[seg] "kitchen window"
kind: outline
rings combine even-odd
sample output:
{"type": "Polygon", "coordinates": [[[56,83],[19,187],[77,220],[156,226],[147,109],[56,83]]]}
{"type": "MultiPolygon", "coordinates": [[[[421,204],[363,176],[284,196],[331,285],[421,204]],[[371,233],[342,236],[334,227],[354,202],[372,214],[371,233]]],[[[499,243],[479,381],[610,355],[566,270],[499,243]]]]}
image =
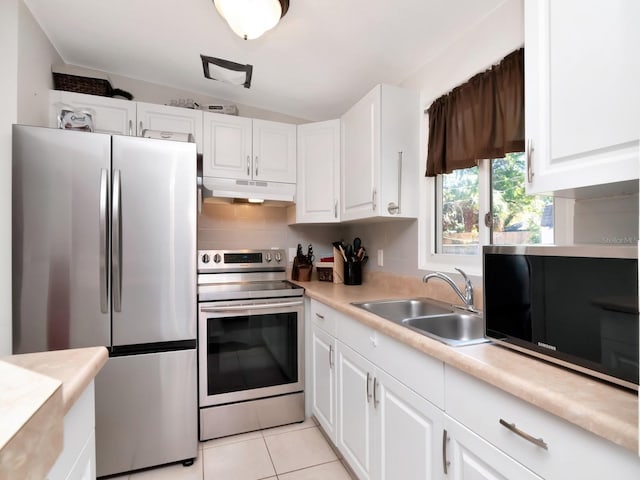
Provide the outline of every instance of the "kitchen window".
{"type": "Polygon", "coordinates": [[[438,175],[435,181],[436,185],[435,198],[435,253],[449,255],[480,255],[482,244],[530,244],[553,243],[553,201],[551,196],[531,196],[525,194],[525,161],[523,152],[507,153],[503,158],[488,160],[483,168],[479,166],[456,170],[449,174],[438,175]],[[486,210],[480,208],[480,204],[488,206],[486,210]]]}

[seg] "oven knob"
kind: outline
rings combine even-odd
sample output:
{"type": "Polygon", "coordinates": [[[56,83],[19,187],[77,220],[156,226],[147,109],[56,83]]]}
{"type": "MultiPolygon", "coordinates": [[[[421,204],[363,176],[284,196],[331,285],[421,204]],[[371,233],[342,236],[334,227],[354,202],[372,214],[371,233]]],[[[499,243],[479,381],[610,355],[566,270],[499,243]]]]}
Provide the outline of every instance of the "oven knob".
{"type": "Polygon", "coordinates": [[[207,254],[203,254],[202,257],[202,262],[205,264],[209,263],[210,259],[210,256],[207,254]]]}
{"type": "Polygon", "coordinates": [[[277,252],[273,255],[275,255],[275,258],[276,262],[280,263],[282,259],[281,256],[280,252],[277,252]]]}
{"type": "Polygon", "coordinates": [[[216,264],[220,262],[222,258],[220,254],[216,253],[213,259],[216,264]]]}
{"type": "Polygon", "coordinates": [[[269,253],[268,251],[265,255],[265,259],[267,263],[271,262],[272,258],[270,251],[269,253]]]}

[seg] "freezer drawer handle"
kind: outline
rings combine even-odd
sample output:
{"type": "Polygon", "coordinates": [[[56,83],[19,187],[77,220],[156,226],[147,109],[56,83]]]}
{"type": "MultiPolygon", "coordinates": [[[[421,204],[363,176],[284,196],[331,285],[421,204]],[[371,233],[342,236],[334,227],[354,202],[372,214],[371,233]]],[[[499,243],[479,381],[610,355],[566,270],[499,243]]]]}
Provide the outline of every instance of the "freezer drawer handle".
{"type": "Polygon", "coordinates": [[[121,183],[120,170],[114,171],[113,188],[113,202],[112,225],[112,250],[113,300],[113,308],[115,312],[121,312],[122,292],[122,230],[121,203],[121,183]]]}
{"type": "Polygon", "coordinates": [[[230,312],[245,311],[261,309],[278,308],[284,307],[297,306],[302,305],[303,301],[301,299],[300,301],[272,303],[265,304],[245,305],[222,306],[218,307],[201,307],[201,312],[207,313],[230,312]]]}
{"type": "Polygon", "coordinates": [[[100,307],[102,313],[108,313],[108,253],[107,249],[108,243],[108,178],[108,169],[101,169],[99,207],[100,249],[100,267],[99,271],[100,299],[100,307]]]}
{"type": "Polygon", "coordinates": [[[548,446],[546,442],[541,438],[536,438],[516,427],[515,423],[510,423],[501,418],[500,417],[499,423],[511,431],[519,436],[543,449],[548,450],[548,446]]]}

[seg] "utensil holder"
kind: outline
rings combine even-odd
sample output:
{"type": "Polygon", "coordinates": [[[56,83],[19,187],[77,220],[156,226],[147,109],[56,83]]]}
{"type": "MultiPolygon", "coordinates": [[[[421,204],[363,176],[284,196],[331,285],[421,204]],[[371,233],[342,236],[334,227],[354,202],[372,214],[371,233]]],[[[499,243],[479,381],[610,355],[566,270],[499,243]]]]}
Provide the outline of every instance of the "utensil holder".
{"type": "Polygon", "coordinates": [[[362,285],[362,262],[344,262],[344,285],[362,285]]]}

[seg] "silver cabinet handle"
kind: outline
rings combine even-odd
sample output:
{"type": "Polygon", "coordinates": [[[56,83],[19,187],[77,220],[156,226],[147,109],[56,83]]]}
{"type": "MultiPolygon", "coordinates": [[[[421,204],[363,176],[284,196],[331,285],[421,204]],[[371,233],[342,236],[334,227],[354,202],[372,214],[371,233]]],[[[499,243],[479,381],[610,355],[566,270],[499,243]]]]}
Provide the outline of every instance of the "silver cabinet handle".
{"type": "Polygon", "coordinates": [[[333,345],[330,345],[329,354],[329,365],[331,369],[334,367],[333,351],[333,345]]]}
{"type": "Polygon", "coordinates": [[[379,384],[378,380],[377,382],[377,377],[374,377],[373,386],[373,400],[374,408],[377,408],[377,406],[379,403],[378,394],[377,396],[377,391],[379,384]]]}
{"type": "Polygon", "coordinates": [[[122,232],[121,197],[121,181],[120,170],[114,171],[113,186],[112,226],[112,255],[113,309],[116,312],[121,312],[122,294],[122,232]]]}
{"type": "Polygon", "coordinates": [[[376,198],[377,192],[375,188],[372,191],[372,210],[375,211],[377,207],[376,202],[376,198]]]}
{"type": "Polygon", "coordinates": [[[334,218],[337,218],[338,216],[338,201],[336,200],[334,200],[334,218]]]}
{"type": "Polygon", "coordinates": [[[250,170],[251,165],[250,156],[247,156],[247,176],[250,176],[251,173],[250,170]]]}
{"type": "Polygon", "coordinates": [[[101,169],[99,206],[99,233],[100,262],[99,269],[100,303],[101,313],[108,313],[108,233],[108,169],[101,169]]]}
{"type": "Polygon", "coordinates": [[[315,313],[316,317],[322,320],[326,319],[325,318],[324,315],[317,313],[315,313]]]}
{"type": "Polygon", "coordinates": [[[370,383],[371,377],[369,373],[370,372],[367,372],[366,385],[366,391],[367,399],[367,403],[370,403],[372,396],[371,398],[370,387],[370,383]]]}
{"type": "Polygon", "coordinates": [[[258,166],[259,164],[259,158],[257,155],[255,158],[255,176],[257,179],[259,172],[258,166]]]}
{"type": "Polygon", "coordinates": [[[527,181],[528,183],[532,183],[532,179],[534,175],[533,171],[532,162],[532,157],[534,149],[531,139],[527,140],[526,154],[527,162],[527,181]]]}
{"type": "Polygon", "coordinates": [[[546,442],[541,438],[536,438],[516,427],[515,423],[510,423],[501,418],[500,417],[499,423],[514,433],[528,441],[543,449],[548,450],[548,446],[546,442]]]}
{"type": "Polygon", "coordinates": [[[129,136],[132,136],[133,134],[133,124],[132,120],[129,120],[129,136]]]}
{"type": "Polygon", "coordinates": [[[143,123],[141,120],[139,123],[139,127],[138,136],[142,136],[143,134],[143,123]]]}
{"type": "Polygon", "coordinates": [[[199,215],[202,213],[203,199],[203,194],[202,187],[198,187],[197,190],[197,211],[199,215]]]}
{"type": "Polygon", "coordinates": [[[402,173],[403,153],[401,150],[398,154],[398,199],[397,204],[393,202],[389,202],[387,209],[389,214],[395,214],[399,215],[401,212],[402,185],[402,173]]]}
{"type": "Polygon", "coordinates": [[[448,474],[448,467],[450,466],[450,462],[447,459],[447,442],[449,441],[448,434],[446,429],[443,430],[442,445],[442,453],[443,471],[445,475],[448,474]]]}

